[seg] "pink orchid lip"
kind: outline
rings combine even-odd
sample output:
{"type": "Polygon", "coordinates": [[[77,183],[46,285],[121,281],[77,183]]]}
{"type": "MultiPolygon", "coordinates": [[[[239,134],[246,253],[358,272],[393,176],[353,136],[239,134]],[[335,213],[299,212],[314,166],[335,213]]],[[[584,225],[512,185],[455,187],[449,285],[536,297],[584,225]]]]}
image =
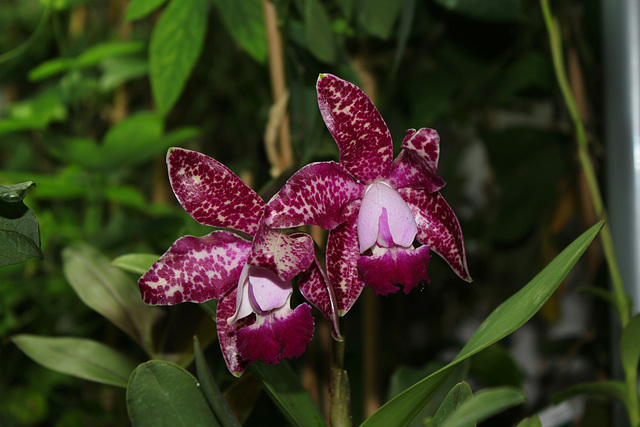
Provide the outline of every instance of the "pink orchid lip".
{"type": "Polygon", "coordinates": [[[414,216],[408,205],[391,185],[384,181],[377,181],[367,187],[358,216],[357,226],[360,254],[364,252],[376,244],[383,247],[391,247],[396,245],[404,247],[411,246],[418,231],[414,216]]]}
{"type": "Polygon", "coordinates": [[[274,272],[266,268],[254,266],[246,264],[243,269],[239,279],[237,296],[236,301],[236,313],[226,321],[230,325],[254,313],[261,315],[265,315],[287,304],[293,292],[291,282],[280,279],[274,272]]]}

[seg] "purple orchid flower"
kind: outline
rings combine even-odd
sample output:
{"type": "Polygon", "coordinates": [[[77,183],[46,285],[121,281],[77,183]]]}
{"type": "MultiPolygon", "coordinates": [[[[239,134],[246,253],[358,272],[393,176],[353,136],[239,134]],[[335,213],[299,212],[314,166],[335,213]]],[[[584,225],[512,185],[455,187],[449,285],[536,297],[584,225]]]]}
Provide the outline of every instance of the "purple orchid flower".
{"type": "Polygon", "coordinates": [[[230,372],[239,377],[251,362],[259,360],[268,363],[277,363],[280,359],[296,357],[302,354],[313,336],[314,322],[310,306],[304,303],[291,310],[290,301],[293,291],[291,279],[299,274],[298,287],[307,300],[320,309],[331,322],[334,337],[339,338],[334,297],[315,257],[314,244],[310,236],[303,233],[287,234],[267,227],[262,219],[265,202],[235,174],[219,162],[198,152],[171,147],[167,155],[169,177],[174,193],[185,210],[197,221],[205,225],[232,229],[253,237],[253,241],[226,230],[217,230],[203,237],[186,236],[179,238],[159,260],[138,280],[144,302],[155,305],[170,305],[186,302],[204,302],[211,299],[218,299],[216,321],[220,346],[230,372]]]}
{"type": "Polygon", "coordinates": [[[467,267],[462,231],[455,215],[439,192],[446,182],[436,172],[439,153],[439,135],[433,129],[408,130],[399,155],[393,161],[393,148],[390,132],[375,106],[365,93],[355,85],[332,75],[320,75],[317,84],[318,101],[322,116],[340,151],[340,163],[326,162],[310,164],[298,171],[270,201],[265,211],[265,224],[275,228],[314,224],[330,231],[326,250],[328,278],[336,294],[339,315],[347,314],[366,284],[382,295],[396,292],[401,286],[406,294],[428,278],[427,269],[430,249],[440,255],[463,280],[471,281],[467,267]],[[414,239],[424,246],[413,248],[414,239]]]}

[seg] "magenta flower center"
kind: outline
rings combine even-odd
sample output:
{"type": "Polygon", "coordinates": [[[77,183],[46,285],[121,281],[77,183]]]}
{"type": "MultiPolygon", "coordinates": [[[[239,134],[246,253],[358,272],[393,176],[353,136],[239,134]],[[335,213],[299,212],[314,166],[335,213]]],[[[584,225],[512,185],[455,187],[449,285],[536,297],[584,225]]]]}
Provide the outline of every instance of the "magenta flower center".
{"type": "Polygon", "coordinates": [[[357,229],[360,253],[363,253],[375,245],[386,248],[401,246],[407,248],[411,247],[418,231],[414,216],[407,204],[393,187],[384,181],[377,181],[367,187],[359,212],[357,222],[357,229]]]}

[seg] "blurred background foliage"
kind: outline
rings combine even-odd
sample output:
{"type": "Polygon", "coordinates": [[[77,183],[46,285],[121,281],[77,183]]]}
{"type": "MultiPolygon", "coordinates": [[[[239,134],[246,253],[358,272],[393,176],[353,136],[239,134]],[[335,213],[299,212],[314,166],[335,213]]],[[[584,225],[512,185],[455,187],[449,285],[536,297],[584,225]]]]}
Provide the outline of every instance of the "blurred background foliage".
{"type": "MultiPolygon", "coordinates": [[[[407,128],[437,128],[441,138],[440,173],[448,183],[442,193],[458,215],[464,231],[472,285],[459,281],[438,257],[431,258],[431,283],[410,296],[365,297],[344,320],[355,421],[450,358],[490,310],[516,291],[583,230],[595,222],[576,163],[572,129],[557,90],[539,5],[534,0],[401,0],[274,0],[282,43],[284,72],[274,71],[261,0],[3,0],[0,11],[0,185],[35,181],[25,201],[39,220],[44,258],[0,269],[0,357],[3,367],[0,395],[0,425],[127,425],[123,390],[53,373],[29,360],[9,339],[18,333],[86,337],[108,344],[140,362],[148,357],[132,340],[83,304],[74,291],[63,249],[82,242],[110,259],[129,253],[162,254],[179,235],[203,235],[211,231],[195,223],[177,204],[168,185],[164,156],[167,148],[176,145],[202,152],[224,163],[267,197],[291,172],[311,161],[337,159],[338,152],[318,113],[315,84],[319,72],[329,72],[356,83],[372,97],[390,128],[397,150],[407,128]],[[292,162],[275,172],[264,145],[278,110],[271,86],[282,77],[287,90],[292,162]]],[[[596,247],[539,315],[524,330],[473,358],[469,373],[473,385],[523,385],[529,400],[513,420],[547,407],[551,393],[576,382],[608,376],[607,309],[576,293],[578,286],[606,283],[600,271],[600,256],[596,247]]],[[[602,158],[599,1],[560,0],[554,6],[563,28],[570,79],[584,118],[597,165],[602,158]]],[[[214,327],[196,306],[185,305],[162,310],[153,332],[162,336],[160,354],[184,351],[193,331],[214,327]]],[[[327,327],[321,319],[316,338],[305,356],[294,363],[321,402],[323,379],[308,372],[325,370],[327,327]]],[[[256,390],[255,380],[232,381],[215,342],[206,354],[221,386],[256,390]]],[[[246,412],[249,424],[264,425],[264,415],[276,412],[264,394],[254,393],[246,412]]],[[[585,408],[584,425],[603,425],[608,408],[596,402],[585,408]]],[[[137,275],[127,273],[133,287],[137,275]]]]}

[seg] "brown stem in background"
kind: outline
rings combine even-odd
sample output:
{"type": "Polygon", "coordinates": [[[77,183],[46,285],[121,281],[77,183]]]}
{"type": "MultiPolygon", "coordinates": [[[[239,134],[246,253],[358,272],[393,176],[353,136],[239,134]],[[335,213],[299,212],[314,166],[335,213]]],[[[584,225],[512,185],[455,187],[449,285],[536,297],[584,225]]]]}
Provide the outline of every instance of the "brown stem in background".
{"type": "MultiPolygon", "coordinates": [[[[284,59],[281,36],[277,23],[277,14],[274,4],[268,0],[263,0],[263,8],[269,55],[269,66],[274,106],[280,106],[282,109],[282,104],[286,102],[287,93],[284,66],[284,59]]],[[[267,155],[272,167],[271,170],[272,176],[277,176],[293,164],[293,156],[289,128],[289,121],[288,114],[284,113],[279,120],[279,144],[273,139],[265,140],[265,147],[267,155]]]]}

